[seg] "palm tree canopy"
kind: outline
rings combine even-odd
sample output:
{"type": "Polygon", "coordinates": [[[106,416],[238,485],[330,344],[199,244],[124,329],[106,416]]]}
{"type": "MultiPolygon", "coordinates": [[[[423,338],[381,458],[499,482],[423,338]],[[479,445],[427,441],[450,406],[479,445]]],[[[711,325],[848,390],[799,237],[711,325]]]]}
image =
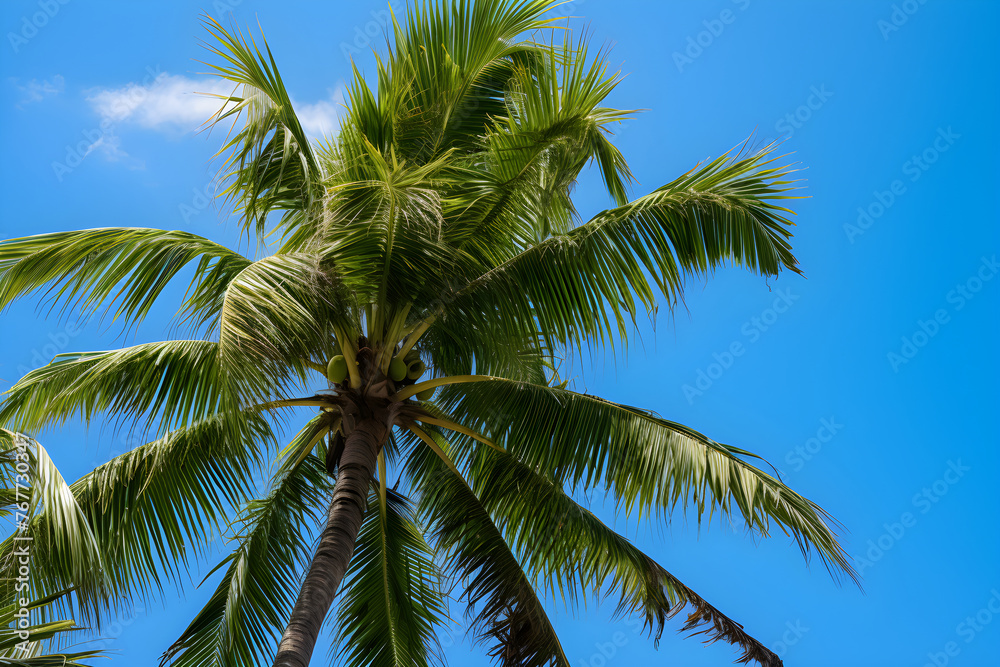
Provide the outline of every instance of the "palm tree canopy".
{"type": "MultiPolygon", "coordinates": [[[[46,234],[0,242],[0,307],[41,291],[57,305],[91,314],[107,309],[126,328],[137,326],[179,272],[194,268],[178,317],[189,337],[110,351],[64,354],[16,382],[0,405],[0,425],[32,434],[70,419],[112,415],[131,425],[158,427],[157,438],[67,485],[37,448],[38,478],[29,528],[37,539],[31,582],[39,596],[74,587],[71,607],[93,623],[178,581],[214,531],[229,525],[232,551],[218,567],[225,574],[205,608],[163,657],[171,665],[242,665],[269,660],[295,603],[297,585],[311,555],[311,535],[324,520],[343,442],[360,410],[384,414],[391,432],[381,449],[363,520],[332,623],[344,665],[424,665],[440,657],[434,631],[447,619],[443,582],[460,582],[473,630],[499,665],[569,665],[542,604],[543,595],[615,595],[619,613],[638,616],[657,640],[667,620],[687,607],[686,629],[739,645],[741,661],[778,666],[780,660],[749,633],[573,500],[588,489],[604,489],[630,517],[665,520],[678,505],[703,518],[718,514],[765,536],[777,526],[836,573],[855,576],[826,512],[751,462],[752,456],[654,413],[573,391],[553,380],[554,354],[624,342],[640,316],[679,303],[686,280],[731,263],[767,277],[798,268],[790,247],[790,170],[777,164],[772,148],[741,150],[704,163],[648,194],[631,197],[632,173],[612,139],[614,126],[633,112],[604,106],[621,76],[583,41],[550,30],[553,0],[415,1],[405,19],[392,21],[390,46],[370,83],[356,68],[338,133],[319,142],[305,134],[266,42],[208,20],[214,73],[234,85],[210,123],[232,128],[220,153],[227,200],[258,253],[252,258],[188,232],[122,227],[46,234]],[[582,220],[571,198],[574,183],[592,161],[603,179],[612,207],[582,220]],[[277,445],[277,432],[302,414],[301,407],[317,410],[283,449],[277,445]],[[321,379],[332,359],[343,369],[321,379]]],[[[0,554],[9,568],[14,544],[7,539],[0,554]]]]}

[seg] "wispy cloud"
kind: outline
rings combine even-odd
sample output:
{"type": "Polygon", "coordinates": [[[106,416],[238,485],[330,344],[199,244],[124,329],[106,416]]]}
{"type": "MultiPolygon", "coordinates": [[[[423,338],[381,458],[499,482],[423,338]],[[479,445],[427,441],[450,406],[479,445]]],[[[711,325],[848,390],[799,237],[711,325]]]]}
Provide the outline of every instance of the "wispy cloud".
{"type": "Polygon", "coordinates": [[[84,157],[96,151],[100,152],[108,159],[112,161],[118,161],[125,160],[129,158],[128,154],[120,148],[120,137],[112,133],[107,133],[100,136],[96,141],[89,145],[83,156],[84,157]]]}
{"type": "Polygon", "coordinates": [[[133,123],[139,126],[151,129],[186,132],[195,130],[219,108],[219,101],[215,98],[199,93],[218,94],[229,94],[233,88],[216,79],[192,79],[184,76],[159,73],[152,81],[145,83],[131,82],[119,88],[90,90],[87,95],[87,100],[102,119],[115,124],[133,123]]]}
{"type": "MultiPolygon", "coordinates": [[[[134,169],[144,168],[144,162],[131,156],[122,147],[117,128],[129,125],[171,134],[181,134],[196,131],[219,109],[221,102],[215,95],[229,96],[234,90],[234,85],[212,77],[193,78],[181,75],[174,75],[150,69],[147,77],[140,82],[131,82],[121,87],[94,89],[86,92],[86,100],[100,118],[99,133],[87,147],[82,157],[96,152],[109,160],[122,163],[134,169]]],[[[336,89],[330,90],[328,99],[303,104],[293,103],[305,131],[311,138],[321,138],[337,131],[344,98],[344,87],[340,84],[336,89]]]]}
{"type": "MultiPolygon", "coordinates": [[[[132,82],[119,88],[90,90],[86,99],[103,120],[115,124],[131,123],[144,128],[169,132],[184,132],[195,131],[218,110],[221,102],[215,95],[229,96],[233,91],[234,85],[216,78],[198,78],[160,73],[150,83],[142,84],[132,82]]],[[[330,92],[330,99],[308,104],[296,104],[295,107],[304,128],[311,137],[318,137],[334,132],[338,126],[339,112],[344,98],[341,86],[330,92]]]]}
{"type": "Polygon", "coordinates": [[[56,95],[63,92],[65,88],[65,80],[63,76],[57,74],[50,79],[41,80],[33,79],[21,85],[16,78],[10,79],[13,84],[21,94],[21,97],[15,106],[20,109],[29,104],[41,101],[47,97],[56,95]]]}
{"type": "Polygon", "coordinates": [[[336,89],[328,91],[329,99],[310,104],[293,104],[301,124],[308,136],[315,138],[322,138],[334,134],[339,128],[339,122],[345,105],[344,86],[340,84],[336,89]]]}

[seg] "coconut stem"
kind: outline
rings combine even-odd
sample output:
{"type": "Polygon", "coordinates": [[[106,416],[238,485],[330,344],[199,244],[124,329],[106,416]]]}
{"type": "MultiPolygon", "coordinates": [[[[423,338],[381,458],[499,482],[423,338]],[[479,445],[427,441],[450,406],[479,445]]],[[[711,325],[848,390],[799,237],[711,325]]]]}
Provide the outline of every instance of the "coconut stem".
{"type": "Polygon", "coordinates": [[[501,379],[496,377],[481,375],[461,375],[459,376],[448,376],[433,379],[411,385],[401,390],[392,396],[390,400],[395,401],[400,401],[405,400],[423,391],[451,384],[458,384],[480,382],[501,379]]]}

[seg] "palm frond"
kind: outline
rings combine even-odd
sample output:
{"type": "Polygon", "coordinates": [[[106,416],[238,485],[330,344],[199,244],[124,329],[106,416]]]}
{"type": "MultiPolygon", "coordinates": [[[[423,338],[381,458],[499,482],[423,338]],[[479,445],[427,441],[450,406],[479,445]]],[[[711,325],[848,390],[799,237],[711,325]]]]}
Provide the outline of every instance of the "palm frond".
{"type": "Polygon", "coordinates": [[[224,574],[212,597],[184,632],[163,655],[160,664],[175,667],[239,667],[270,662],[297,595],[300,575],[310,555],[309,530],[320,522],[332,491],[332,481],[327,477],[323,460],[310,454],[297,465],[282,467],[273,478],[268,496],[250,502],[244,507],[236,524],[235,549],[214,571],[225,568],[224,574]]]}
{"type": "MultiPolygon", "coordinates": [[[[176,431],[111,460],[68,487],[49,473],[39,479],[50,481],[32,492],[33,511],[25,534],[31,538],[31,589],[45,595],[72,586],[79,614],[100,624],[104,611],[119,612],[133,601],[161,593],[164,580],[180,584],[189,561],[203,551],[221,528],[229,512],[250,497],[255,472],[261,465],[257,448],[274,442],[269,425],[257,415],[245,413],[237,417],[245,423],[238,429],[226,424],[225,416],[217,416],[176,431]],[[242,438],[234,440],[233,431],[242,432],[242,438]]],[[[0,563],[6,573],[17,567],[17,542],[12,535],[0,547],[0,563]]],[[[15,578],[4,579],[3,591],[11,594],[15,578]]]]}
{"type": "Polygon", "coordinates": [[[66,595],[68,591],[61,591],[49,596],[33,601],[22,607],[18,605],[8,605],[0,608],[0,664],[4,667],[88,667],[90,658],[106,657],[102,650],[90,650],[54,653],[44,647],[47,643],[58,636],[80,630],[73,620],[60,620],[36,622],[25,620],[23,626],[21,614],[25,611],[32,613],[51,604],[66,595]]]}
{"type": "MultiPolygon", "coordinates": [[[[7,391],[0,409],[0,423],[22,432],[36,432],[49,425],[59,425],[76,416],[89,420],[101,411],[127,422],[145,421],[146,426],[157,420],[161,433],[219,413],[235,414],[238,410],[238,396],[252,395],[258,398],[270,395],[275,389],[253,368],[221,364],[218,343],[206,341],[180,340],[144,344],[113,351],[58,354],[51,363],[29,372],[7,391]]],[[[231,421],[232,425],[239,426],[240,421],[231,421]]]]}
{"type": "Polygon", "coordinates": [[[228,266],[250,262],[245,257],[223,246],[188,232],[138,228],[100,228],[46,234],[0,241],[0,311],[16,299],[48,287],[47,293],[53,304],[61,303],[64,310],[78,306],[84,315],[95,312],[104,306],[127,324],[134,324],[142,320],[168,283],[190,262],[200,259],[195,272],[197,277],[228,266]]]}
{"type": "Polygon", "coordinates": [[[408,152],[431,159],[450,149],[466,150],[475,144],[492,116],[500,115],[504,112],[503,85],[512,70],[512,64],[529,57],[536,49],[532,43],[517,40],[518,36],[548,27],[553,22],[542,15],[559,4],[558,0],[457,0],[448,4],[421,0],[411,6],[404,23],[393,21],[394,43],[391,64],[394,85],[405,85],[409,92],[408,105],[421,113],[410,116],[411,128],[402,128],[409,136],[410,147],[399,141],[408,152]]]}
{"type": "Polygon", "coordinates": [[[239,31],[230,32],[211,17],[206,17],[206,26],[218,45],[206,45],[209,50],[226,64],[209,64],[216,74],[234,85],[233,94],[222,98],[222,106],[209,122],[213,126],[232,120],[234,127],[242,124],[218,153],[227,157],[223,166],[223,177],[227,185],[224,195],[238,207],[244,230],[263,235],[269,212],[280,211],[288,214],[288,220],[301,220],[294,214],[308,214],[322,195],[322,175],[310,142],[297,116],[266,41],[262,37],[263,53],[252,38],[248,39],[239,31]]]}
{"type": "Polygon", "coordinates": [[[666,621],[690,606],[686,621],[681,630],[705,635],[707,643],[722,640],[737,646],[742,650],[738,663],[758,662],[764,667],[780,667],[781,661],[773,652],[746,632],[740,624],[725,615],[620,535],[611,530],[592,513],[572,500],[556,483],[539,474],[507,452],[480,447],[470,467],[474,490],[525,565],[529,576],[543,579],[554,596],[557,591],[572,600],[578,591],[602,592],[619,597],[617,611],[618,615],[641,614],[647,629],[658,643],[666,621]]]}
{"type": "Polygon", "coordinates": [[[14,485],[18,523],[16,532],[6,539],[0,548],[0,570],[5,574],[1,586],[7,594],[3,599],[29,597],[15,594],[18,573],[25,567],[30,576],[42,566],[48,555],[57,553],[64,581],[60,585],[35,587],[29,585],[28,591],[35,596],[45,596],[72,587],[89,609],[100,607],[108,595],[109,585],[102,548],[85,511],[44,447],[34,439],[4,431],[4,438],[16,454],[10,461],[22,462],[27,470],[20,477],[27,482],[27,488],[14,485]]]}
{"type": "Polygon", "coordinates": [[[579,348],[585,341],[609,342],[616,336],[624,341],[642,306],[647,312],[655,309],[657,288],[672,307],[683,294],[685,275],[703,275],[730,261],[763,275],[777,275],[782,268],[798,271],[788,243],[790,221],[783,216],[789,211],[779,205],[791,188],[786,169],[771,166],[773,146],[750,155],[723,156],[626,205],[599,214],[583,225],[534,245],[498,267],[491,269],[445,300],[444,315],[436,325],[460,332],[483,326],[486,319],[495,320],[525,336],[541,335],[551,349],[565,343],[579,348]]]}
{"type": "Polygon", "coordinates": [[[334,277],[324,269],[319,258],[304,254],[278,254],[249,265],[226,286],[219,318],[219,350],[221,367],[226,371],[254,376],[250,394],[243,396],[248,402],[258,396],[256,386],[271,383],[305,382],[308,374],[307,362],[312,358],[324,363],[333,353],[333,325],[344,321],[346,296],[334,277]]]}
{"type": "Polygon", "coordinates": [[[351,666],[392,667],[403,665],[419,667],[442,662],[435,659],[438,649],[433,628],[447,615],[441,594],[438,571],[433,561],[433,553],[416,525],[413,510],[405,497],[387,488],[384,497],[379,490],[372,490],[365,519],[360,530],[348,573],[342,586],[343,594],[336,611],[336,632],[339,664],[351,666]]]}
{"type": "Polygon", "coordinates": [[[453,196],[459,214],[449,225],[448,236],[492,267],[511,259],[510,251],[537,243],[553,233],[567,233],[577,214],[570,195],[578,175],[589,160],[596,159],[608,190],[617,205],[627,204],[627,185],[633,177],[622,155],[609,141],[610,125],[628,118],[632,112],[605,108],[600,105],[620,81],[619,73],[609,73],[605,57],[589,58],[586,42],[573,43],[568,36],[561,47],[550,46],[530,63],[515,67],[506,86],[506,112],[492,121],[485,134],[483,151],[474,158],[477,167],[464,184],[470,189],[453,196]]]}
{"type": "MultiPolygon", "coordinates": [[[[463,582],[464,596],[469,604],[471,625],[477,631],[479,640],[488,645],[489,653],[500,667],[542,667],[548,665],[569,667],[569,663],[544,609],[523,569],[486,510],[463,478],[457,474],[428,447],[415,447],[408,462],[408,474],[419,492],[418,517],[432,535],[431,542],[443,563],[444,572],[463,582]]],[[[450,446],[443,438],[436,438],[440,450],[448,457],[450,446]]]]}
{"type": "Polygon", "coordinates": [[[442,242],[441,174],[445,159],[417,166],[399,160],[393,152],[383,153],[366,141],[352,156],[346,180],[330,185],[323,228],[317,228],[325,261],[336,267],[338,276],[362,299],[371,302],[398,304],[423,296],[426,301],[440,293],[442,288],[441,273],[447,275],[455,264],[463,259],[442,242]],[[412,280],[418,274],[423,280],[412,280]]]}
{"type": "Polygon", "coordinates": [[[845,574],[856,581],[855,573],[831,526],[837,525],[827,513],[774,477],[745,461],[746,451],[719,443],[683,425],[662,419],[654,413],[559,388],[498,379],[442,388],[436,401],[454,420],[493,439],[533,469],[572,489],[607,488],[626,513],[665,515],[679,505],[693,509],[699,520],[716,512],[727,518],[741,514],[746,528],[767,537],[773,524],[795,539],[806,558],[814,549],[833,575],[845,574]]]}

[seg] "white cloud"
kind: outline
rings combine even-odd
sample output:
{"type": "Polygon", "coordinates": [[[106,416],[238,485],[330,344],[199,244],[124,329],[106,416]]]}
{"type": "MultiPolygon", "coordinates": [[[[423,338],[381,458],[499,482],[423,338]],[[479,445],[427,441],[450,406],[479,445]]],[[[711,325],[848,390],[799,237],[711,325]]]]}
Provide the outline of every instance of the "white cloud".
{"type": "Polygon", "coordinates": [[[233,86],[224,84],[221,80],[208,78],[194,79],[183,76],[160,73],[142,83],[130,83],[120,88],[91,91],[86,99],[102,119],[116,124],[129,122],[147,128],[186,131],[194,131],[219,109],[219,99],[198,93],[207,93],[229,95],[233,86]]]}
{"type": "Polygon", "coordinates": [[[120,138],[116,135],[109,133],[101,135],[96,141],[89,145],[83,155],[85,157],[95,151],[99,151],[105,155],[110,161],[117,161],[128,157],[128,154],[121,150],[120,145],[120,138]]]}
{"type": "MultiPolygon", "coordinates": [[[[184,133],[196,130],[217,112],[222,102],[215,95],[229,96],[234,90],[234,85],[213,77],[192,78],[181,75],[172,75],[148,68],[146,77],[140,82],[131,82],[119,88],[90,90],[86,99],[101,119],[98,138],[91,141],[84,154],[99,153],[109,160],[122,163],[134,169],[144,169],[144,162],[131,156],[122,148],[118,130],[120,126],[131,125],[166,133],[184,133]]],[[[329,92],[329,98],[314,103],[300,104],[293,102],[304,130],[311,138],[321,138],[337,131],[344,100],[344,88],[342,84],[329,92]]]]}
{"type": "Polygon", "coordinates": [[[316,138],[323,138],[334,134],[339,128],[341,114],[344,109],[344,89],[342,85],[333,90],[329,91],[329,100],[322,100],[313,104],[293,104],[296,110],[297,115],[307,135],[316,138]]]}
{"type": "MultiPolygon", "coordinates": [[[[120,88],[93,90],[86,99],[103,120],[115,124],[133,123],[142,127],[162,131],[195,131],[219,109],[221,102],[218,98],[199,93],[229,96],[233,91],[234,85],[214,77],[207,77],[195,79],[180,75],[159,73],[140,83],[130,83],[120,88]]],[[[304,129],[311,137],[320,137],[336,130],[343,97],[342,86],[331,92],[329,99],[310,104],[294,104],[304,129]]]]}
{"type": "Polygon", "coordinates": [[[65,88],[65,80],[63,76],[59,75],[54,75],[51,80],[45,79],[40,82],[35,78],[23,85],[19,84],[17,79],[10,79],[21,94],[21,98],[16,105],[17,108],[23,108],[23,106],[31,103],[41,101],[49,95],[56,95],[62,92],[65,88]]]}

